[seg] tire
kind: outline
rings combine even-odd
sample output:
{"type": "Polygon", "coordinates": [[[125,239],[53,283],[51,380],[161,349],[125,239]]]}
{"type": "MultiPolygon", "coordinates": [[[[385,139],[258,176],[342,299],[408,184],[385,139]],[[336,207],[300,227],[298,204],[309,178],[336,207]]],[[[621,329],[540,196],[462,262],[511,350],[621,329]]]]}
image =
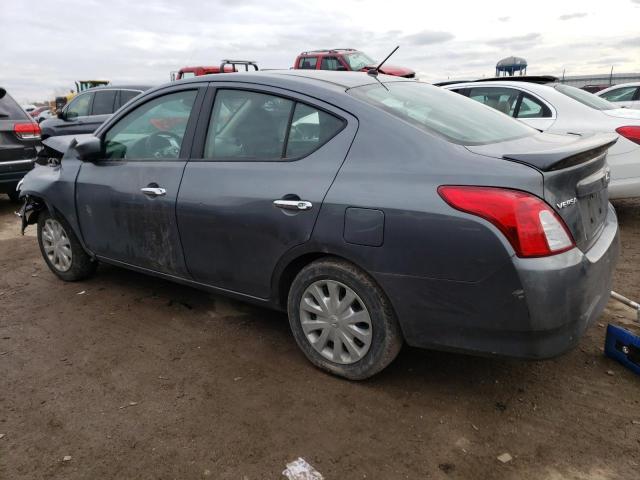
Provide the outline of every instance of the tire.
{"type": "Polygon", "coordinates": [[[97,262],[90,257],[81,245],[73,230],[63,218],[51,215],[47,209],[39,214],[37,225],[37,235],[41,253],[47,265],[54,274],[64,281],[79,281],[92,275],[96,270],[97,262]],[[57,250],[52,247],[53,243],[58,244],[57,250]],[[71,252],[69,256],[64,252],[71,252]],[[68,259],[66,263],[62,258],[68,259]],[[61,251],[65,255],[60,255],[61,251]]]}
{"type": "Polygon", "coordinates": [[[13,191],[7,192],[7,194],[11,202],[15,203],[19,203],[20,202],[19,193],[18,191],[14,190],[13,191]]]}
{"type": "Polygon", "coordinates": [[[352,380],[362,380],[370,377],[381,371],[395,359],[403,344],[402,333],[390,302],[382,290],[369,275],[350,263],[339,259],[327,258],[313,262],[302,269],[294,279],[288,295],[288,313],[291,330],[298,345],[309,360],[316,366],[333,374],[352,380]],[[339,299],[332,304],[334,298],[339,299]]]}

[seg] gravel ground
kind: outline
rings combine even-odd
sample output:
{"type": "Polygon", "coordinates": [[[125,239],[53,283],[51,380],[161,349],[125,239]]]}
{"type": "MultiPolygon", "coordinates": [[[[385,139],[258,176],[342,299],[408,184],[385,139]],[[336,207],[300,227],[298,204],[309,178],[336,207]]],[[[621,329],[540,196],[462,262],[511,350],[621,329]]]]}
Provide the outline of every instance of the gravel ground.
{"type": "MultiPolygon", "coordinates": [[[[284,315],[113,267],[101,266],[93,279],[79,283],[62,283],[50,273],[41,258],[34,235],[19,237],[14,205],[0,196],[0,436],[0,479],[279,479],[286,463],[302,456],[328,479],[637,479],[640,466],[640,378],[602,355],[606,323],[631,325],[632,311],[612,303],[575,350],[560,358],[543,362],[526,362],[474,357],[406,348],[385,372],[366,382],[352,383],[326,375],[312,367],[297,349],[284,315]],[[496,458],[506,452],[513,458],[505,464],[496,458]]],[[[640,299],[640,203],[618,203],[624,253],[616,274],[615,289],[628,296],[640,299]]]]}

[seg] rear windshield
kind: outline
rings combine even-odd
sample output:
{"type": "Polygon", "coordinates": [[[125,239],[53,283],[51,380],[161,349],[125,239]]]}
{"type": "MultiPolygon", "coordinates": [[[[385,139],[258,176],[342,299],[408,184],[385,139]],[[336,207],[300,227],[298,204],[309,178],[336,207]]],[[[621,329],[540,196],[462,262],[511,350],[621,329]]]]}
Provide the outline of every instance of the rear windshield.
{"type": "Polygon", "coordinates": [[[11,96],[2,89],[0,87],[0,120],[21,120],[27,118],[27,115],[11,96]]]}
{"type": "Polygon", "coordinates": [[[461,95],[427,84],[416,82],[391,82],[384,85],[376,84],[350,89],[349,93],[356,97],[420,128],[440,135],[455,143],[465,145],[478,145],[501,142],[536,134],[536,130],[500,112],[461,95]]]}
{"type": "Polygon", "coordinates": [[[620,108],[619,107],[608,101],[600,97],[581,89],[566,85],[558,85],[554,87],[560,92],[589,107],[599,110],[607,110],[620,108]]]}

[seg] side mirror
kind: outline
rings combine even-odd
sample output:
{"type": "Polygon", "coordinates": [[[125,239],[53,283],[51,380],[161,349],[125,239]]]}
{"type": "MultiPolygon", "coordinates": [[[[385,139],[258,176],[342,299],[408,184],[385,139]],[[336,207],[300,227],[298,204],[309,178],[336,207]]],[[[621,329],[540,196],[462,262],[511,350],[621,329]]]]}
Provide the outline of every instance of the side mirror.
{"type": "Polygon", "coordinates": [[[85,161],[92,161],[96,160],[100,158],[102,153],[102,143],[100,138],[92,136],[76,142],[75,145],[71,145],[76,151],[80,160],[85,161]]]}
{"type": "Polygon", "coordinates": [[[64,120],[65,118],[65,114],[64,110],[58,110],[56,114],[57,118],[64,120]]]}

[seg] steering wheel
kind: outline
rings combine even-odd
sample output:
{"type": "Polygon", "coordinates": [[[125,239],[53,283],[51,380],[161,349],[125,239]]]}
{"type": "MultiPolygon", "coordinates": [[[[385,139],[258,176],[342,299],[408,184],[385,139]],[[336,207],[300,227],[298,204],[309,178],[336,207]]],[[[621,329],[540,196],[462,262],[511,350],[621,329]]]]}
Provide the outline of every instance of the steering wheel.
{"type": "Polygon", "coordinates": [[[145,150],[148,152],[153,152],[153,156],[157,158],[177,158],[179,155],[181,142],[182,138],[178,135],[172,132],[166,131],[157,131],[145,138],[144,143],[145,150]]]}

